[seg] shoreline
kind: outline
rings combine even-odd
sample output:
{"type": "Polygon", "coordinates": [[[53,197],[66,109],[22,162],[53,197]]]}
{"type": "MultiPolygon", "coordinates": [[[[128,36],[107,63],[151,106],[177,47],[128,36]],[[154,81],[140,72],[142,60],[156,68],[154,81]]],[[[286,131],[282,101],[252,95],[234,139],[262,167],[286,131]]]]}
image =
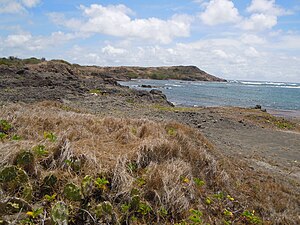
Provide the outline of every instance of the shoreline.
{"type": "Polygon", "coordinates": [[[273,109],[267,109],[267,112],[272,115],[278,117],[283,117],[289,119],[300,119],[300,110],[289,110],[273,109]]]}
{"type": "MultiPolygon", "coordinates": [[[[262,108],[262,110],[264,109],[270,114],[277,117],[282,117],[288,119],[299,119],[300,121],[300,110],[294,110],[282,109],[266,108],[262,108]]],[[[210,106],[206,106],[196,105],[192,106],[181,104],[177,104],[173,102],[170,102],[175,106],[173,107],[191,108],[237,108],[248,109],[252,109],[255,107],[247,106],[249,107],[241,106],[213,106],[215,105],[210,106]]]]}

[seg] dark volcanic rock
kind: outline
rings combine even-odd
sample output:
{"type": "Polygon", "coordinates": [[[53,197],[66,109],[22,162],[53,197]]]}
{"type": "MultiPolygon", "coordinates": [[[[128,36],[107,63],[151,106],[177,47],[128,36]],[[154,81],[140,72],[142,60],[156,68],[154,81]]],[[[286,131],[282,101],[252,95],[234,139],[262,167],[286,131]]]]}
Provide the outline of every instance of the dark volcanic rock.
{"type": "Polygon", "coordinates": [[[166,96],[159,91],[155,92],[132,90],[126,87],[119,85],[116,79],[111,75],[93,68],[76,66],[71,65],[59,62],[45,62],[35,65],[29,65],[16,67],[12,66],[0,65],[0,103],[9,102],[33,102],[47,100],[73,100],[84,101],[84,99],[93,96],[99,96],[98,101],[109,101],[113,102],[117,100],[122,102],[147,102],[171,105],[166,99],[166,96]]]}
{"type": "Polygon", "coordinates": [[[150,85],[144,85],[144,84],[140,86],[143,88],[152,88],[152,86],[150,85]]]}

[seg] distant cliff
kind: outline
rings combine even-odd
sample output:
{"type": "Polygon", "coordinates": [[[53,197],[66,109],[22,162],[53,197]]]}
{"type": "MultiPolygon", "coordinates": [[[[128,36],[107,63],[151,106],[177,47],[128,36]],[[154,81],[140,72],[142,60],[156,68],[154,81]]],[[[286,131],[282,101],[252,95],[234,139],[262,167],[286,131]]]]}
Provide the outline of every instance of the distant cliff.
{"type": "Polygon", "coordinates": [[[198,81],[210,81],[223,82],[227,80],[225,80],[209,74],[195,66],[173,66],[169,67],[97,67],[101,72],[105,73],[118,79],[127,79],[125,80],[134,79],[156,79],[160,80],[171,79],[181,80],[198,81]]]}
{"type": "Polygon", "coordinates": [[[56,72],[62,72],[66,69],[75,73],[79,74],[93,73],[93,75],[99,74],[97,75],[113,78],[117,80],[144,79],[156,79],[160,80],[171,79],[183,80],[196,81],[211,81],[222,82],[227,80],[225,80],[209,74],[195,66],[181,66],[159,67],[129,67],[125,66],[115,67],[84,66],[76,64],[71,64],[65,61],[61,60],[55,60],[47,61],[44,59],[28,58],[30,59],[20,59],[13,57],[7,58],[0,58],[0,64],[10,66],[22,67],[27,66],[32,69],[41,72],[47,72],[51,71],[56,72]]]}

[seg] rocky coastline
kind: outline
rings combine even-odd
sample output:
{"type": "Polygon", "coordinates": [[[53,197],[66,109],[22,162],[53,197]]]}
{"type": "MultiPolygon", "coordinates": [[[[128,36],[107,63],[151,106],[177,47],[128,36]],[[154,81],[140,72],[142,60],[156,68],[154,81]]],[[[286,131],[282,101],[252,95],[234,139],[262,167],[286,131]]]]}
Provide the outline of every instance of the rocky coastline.
{"type": "Polygon", "coordinates": [[[163,93],[150,87],[146,90],[134,90],[119,85],[117,81],[135,78],[153,78],[151,74],[156,74],[156,79],[199,79],[220,81],[224,80],[204,74],[195,67],[144,68],[136,67],[101,67],[73,65],[63,61],[32,61],[25,62],[4,63],[0,64],[0,156],[0,223],[7,224],[17,221],[27,224],[130,224],[199,224],[203,222],[213,224],[299,224],[300,186],[300,121],[273,116],[258,107],[249,109],[232,107],[174,107],[163,93]]]}

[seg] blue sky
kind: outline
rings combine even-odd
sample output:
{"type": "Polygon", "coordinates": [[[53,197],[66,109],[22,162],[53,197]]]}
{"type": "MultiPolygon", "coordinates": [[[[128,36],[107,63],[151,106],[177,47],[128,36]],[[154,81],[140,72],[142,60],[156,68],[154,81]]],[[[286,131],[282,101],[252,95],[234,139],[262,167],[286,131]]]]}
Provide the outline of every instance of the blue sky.
{"type": "Polygon", "coordinates": [[[54,0],[50,1],[40,0],[0,0],[0,56],[34,57],[52,59],[64,59],[73,63],[104,66],[136,65],[143,66],[194,65],[212,74],[228,79],[281,81],[300,82],[300,0],[178,0],[174,1],[166,0],[138,1],[134,0],[114,1],[69,0],[63,1],[54,0]]]}

